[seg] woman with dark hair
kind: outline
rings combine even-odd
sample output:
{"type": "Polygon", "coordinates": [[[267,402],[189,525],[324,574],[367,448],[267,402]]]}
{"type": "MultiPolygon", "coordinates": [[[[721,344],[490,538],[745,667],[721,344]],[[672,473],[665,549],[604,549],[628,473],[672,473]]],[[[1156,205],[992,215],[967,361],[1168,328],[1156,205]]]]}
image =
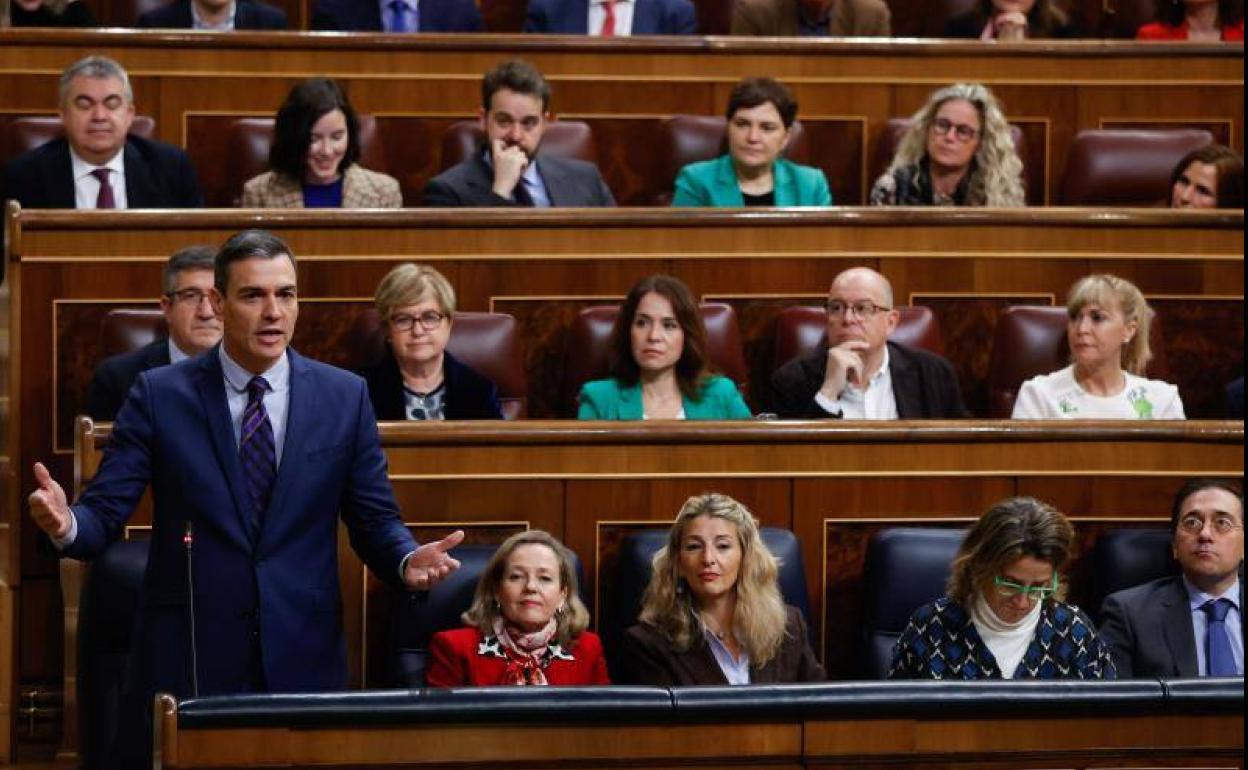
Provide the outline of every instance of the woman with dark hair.
{"type": "Polygon", "coordinates": [[[1141,40],[1214,42],[1219,41],[1244,41],[1243,0],[1156,0],[1156,21],[1139,27],[1136,37],[1141,40]]]}
{"type": "Polygon", "coordinates": [[[983,41],[1017,41],[1027,39],[1073,38],[1080,36],[1077,27],[1071,23],[1066,13],[1052,0],[979,0],[972,9],[949,19],[946,26],[946,36],[950,38],[977,38],[983,41]]]}
{"type": "Polygon", "coordinates": [[[660,686],[747,684],[824,681],[825,674],[809,645],[806,623],[799,609],[785,604],[778,583],[778,561],[762,540],[757,519],[744,505],[725,494],[707,493],[688,498],[670,529],[667,543],[654,556],[652,574],[644,595],[638,623],[626,630],[622,674],[627,683],[660,686]]]}
{"type": "Polygon", "coordinates": [[[510,536],[499,547],[481,574],[470,608],[461,617],[467,627],[435,633],[430,643],[430,660],[425,682],[432,687],[515,685],[610,685],[600,639],[588,629],[590,616],[579,597],[572,553],[559,541],[543,530],[530,530],[510,536]]]}
{"type": "Polygon", "coordinates": [[[0,28],[9,27],[72,27],[82,28],[98,26],[98,22],[86,4],[80,0],[0,0],[0,28]]]}
{"type": "Polygon", "coordinates": [[[666,275],[655,275],[642,279],[631,289],[614,323],[609,350],[609,378],[585,383],[580,392],[578,419],[628,420],[643,419],[748,419],[752,416],[735,385],[729,378],[711,374],[707,356],[706,332],[691,292],[680,280],[666,275]]]}
{"type": "Polygon", "coordinates": [[[1212,208],[1235,209],[1244,207],[1243,178],[1244,167],[1242,155],[1223,145],[1212,144],[1187,153],[1176,165],[1172,173],[1170,208],[1212,208]]]}
{"type": "Polygon", "coordinates": [[[784,85],[770,78],[747,78],[738,83],[731,93],[726,113],[727,121],[726,137],[727,153],[715,159],[690,164],[681,169],[675,183],[672,206],[731,207],[754,206],[831,206],[832,199],[824,173],[819,169],[795,164],[781,157],[797,114],[798,104],[784,85]]]}
{"type": "Polygon", "coordinates": [[[968,533],[956,556],[946,596],[916,610],[895,645],[889,679],[1114,679],[1117,675],[1108,649],[1097,637],[1094,626],[1080,609],[1063,601],[1065,588],[1058,573],[1070,557],[1074,533],[1068,519],[1052,507],[1031,497],[1005,499],[986,511],[968,533]]]}
{"type": "Polygon", "coordinates": [[[274,137],[269,156],[270,171],[245,182],[241,206],[250,208],[400,208],[402,201],[398,181],[388,175],[364,169],[357,164],[360,155],[358,119],[344,92],[334,80],[326,78],[311,78],[293,88],[276,115],[274,137]]]}

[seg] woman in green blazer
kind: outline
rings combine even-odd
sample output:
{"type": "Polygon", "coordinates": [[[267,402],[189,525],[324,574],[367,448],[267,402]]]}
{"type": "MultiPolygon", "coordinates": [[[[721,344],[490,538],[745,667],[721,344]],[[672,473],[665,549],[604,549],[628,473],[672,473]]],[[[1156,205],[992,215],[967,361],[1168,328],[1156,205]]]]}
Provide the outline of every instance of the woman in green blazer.
{"type": "Polygon", "coordinates": [[[672,206],[731,207],[754,206],[827,206],[833,204],[825,174],[819,169],[795,164],[781,157],[797,113],[797,103],[784,85],[769,78],[747,78],[737,85],[730,96],[727,112],[726,142],[729,153],[711,160],[689,164],[680,171],[676,181],[672,206]]]}
{"type": "Polygon", "coordinates": [[[655,274],[640,281],[632,288],[614,323],[609,350],[609,378],[586,383],[580,391],[578,417],[587,420],[686,419],[749,419],[752,415],[733,382],[726,377],[710,374],[706,353],[706,333],[690,290],[675,277],[655,274]]]}

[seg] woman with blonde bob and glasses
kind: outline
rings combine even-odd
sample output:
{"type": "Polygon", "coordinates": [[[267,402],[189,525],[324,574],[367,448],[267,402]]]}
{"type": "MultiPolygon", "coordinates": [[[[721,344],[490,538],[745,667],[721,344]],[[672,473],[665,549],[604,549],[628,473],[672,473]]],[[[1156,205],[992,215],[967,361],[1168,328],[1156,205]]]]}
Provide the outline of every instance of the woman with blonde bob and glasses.
{"type": "Polygon", "coordinates": [[[482,572],[471,607],[461,616],[467,627],[435,634],[430,642],[430,662],[425,682],[432,687],[511,685],[610,685],[600,638],[588,630],[590,615],[579,598],[573,556],[563,544],[545,531],[533,530],[515,534],[504,541],[482,572]]]}
{"type": "Polygon", "coordinates": [[[1072,364],[1058,371],[1034,377],[1022,384],[1011,416],[1017,419],[1185,419],[1184,409],[1178,390],[1174,385],[1142,376],[1151,357],[1149,333],[1153,312],[1136,286],[1127,280],[1106,274],[1095,274],[1083,278],[1072,287],[1067,299],[1067,334],[1072,364]]]}
{"type": "Polygon", "coordinates": [[[745,506],[725,494],[710,493],[688,498],[671,528],[666,545],[654,556],[652,576],[644,595],[638,624],[627,629],[623,654],[625,680],[631,683],[662,686],[823,681],[825,674],[809,646],[806,624],[799,610],[784,604],[778,585],[778,562],[761,540],[757,520],[745,506]]]}
{"type": "Polygon", "coordinates": [[[934,92],[926,103],[913,117],[886,172],[875,182],[869,197],[871,205],[1020,207],[1025,205],[1022,165],[1011,136],[1009,125],[997,100],[989,89],[979,84],[955,84],[934,92]]]}
{"type": "Polygon", "coordinates": [[[374,410],[379,420],[452,420],[503,419],[497,388],[493,382],[459,361],[446,348],[450,338],[456,304],[455,292],[444,276],[430,266],[405,263],[392,269],[379,284],[375,296],[375,307],[386,330],[386,354],[379,363],[360,372],[367,382],[374,410]]]}
{"type": "Polygon", "coordinates": [[[1074,532],[1067,518],[1047,504],[1033,498],[1020,497],[1003,500],[984,513],[968,533],[956,556],[946,596],[916,610],[895,645],[889,679],[1116,679],[1116,673],[1108,648],[1098,639],[1093,625],[1080,609],[1063,601],[1065,589],[1058,574],[1069,558],[1074,532]]]}

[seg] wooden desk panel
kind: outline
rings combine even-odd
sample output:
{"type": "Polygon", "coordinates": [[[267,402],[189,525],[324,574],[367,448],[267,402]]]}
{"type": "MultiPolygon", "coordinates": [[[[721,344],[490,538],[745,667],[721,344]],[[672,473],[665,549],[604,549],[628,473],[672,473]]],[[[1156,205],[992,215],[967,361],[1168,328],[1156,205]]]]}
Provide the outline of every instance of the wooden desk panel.
{"type": "MultiPolygon", "coordinates": [[[[273,114],[292,83],[313,73],[343,78],[359,111],[388,117],[438,120],[476,115],[481,74],[506,56],[523,55],[546,73],[554,88],[553,110],[560,115],[615,128],[621,120],[653,122],[674,114],[721,114],[732,86],[740,77],[767,73],[793,86],[804,121],[836,127],[844,123],[866,126],[862,145],[829,147],[838,157],[816,156],[815,163],[829,170],[839,203],[860,204],[871,181],[866,174],[886,120],[913,114],[935,87],[957,81],[981,81],[995,88],[1009,116],[1027,132],[1033,202],[1053,201],[1070,143],[1077,130],[1135,123],[1208,126],[1243,150],[1243,45],[1148,44],[1114,41],[1048,41],[1013,48],[963,42],[727,39],[694,37],[603,40],[575,36],[405,35],[355,35],[347,37],[310,33],[138,33],[123,31],[4,30],[0,32],[0,75],[0,113],[55,112],[55,77],[72,59],[98,50],[115,56],[132,71],[140,111],[155,116],[161,139],[192,147],[196,120],[224,115],[273,114]],[[860,169],[852,180],[845,178],[845,168],[860,169]]],[[[600,143],[604,163],[622,201],[640,203],[644,187],[617,165],[625,158],[631,174],[644,169],[644,158],[633,157],[629,144],[648,148],[646,140],[626,128],[606,131],[600,143]]],[[[428,168],[418,157],[407,157],[395,174],[428,168]]],[[[211,154],[200,168],[210,178],[216,169],[211,154]]],[[[406,185],[409,193],[415,188],[423,170],[406,185]]]]}

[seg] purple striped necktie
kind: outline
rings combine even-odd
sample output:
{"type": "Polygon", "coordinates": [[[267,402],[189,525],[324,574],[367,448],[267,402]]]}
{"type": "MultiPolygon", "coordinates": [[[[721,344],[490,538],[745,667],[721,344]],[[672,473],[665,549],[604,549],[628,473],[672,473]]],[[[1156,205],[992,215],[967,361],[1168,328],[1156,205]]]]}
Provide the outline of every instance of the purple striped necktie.
{"type": "Polygon", "coordinates": [[[259,527],[271,496],[277,468],[273,429],[262,399],[270,387],[263,377],[255,375],[247,385],[248,401],[243,413],[241,436],[239,448],[241,464],[249,497],[253,505],[253,522],[259,527]]]}
{"type": "Polygon", "coordinates": [[[112,209],[116,208],[114,193],[112,186],[109,180],[110,176],[110,168],[100,167],[91,171],[91,174],[96,177],[100,184],[96,205],[96,209],[112,209]]]}

